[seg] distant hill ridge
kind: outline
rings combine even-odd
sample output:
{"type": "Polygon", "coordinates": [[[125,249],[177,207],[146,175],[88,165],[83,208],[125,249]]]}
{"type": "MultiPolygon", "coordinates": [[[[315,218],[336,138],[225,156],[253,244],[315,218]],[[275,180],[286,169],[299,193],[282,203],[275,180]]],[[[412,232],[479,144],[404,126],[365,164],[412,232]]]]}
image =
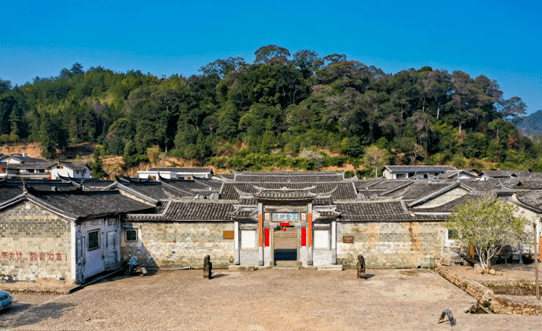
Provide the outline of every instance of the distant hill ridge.
{"type": "Polygon", "coordinates": [[[542,134],[542,110],[539,110],[534,113],[530,115],[525,117],[522,122],[518,125],[518,128],[526,134],[530,136],[532,136],[536,134],[542,134]]]}

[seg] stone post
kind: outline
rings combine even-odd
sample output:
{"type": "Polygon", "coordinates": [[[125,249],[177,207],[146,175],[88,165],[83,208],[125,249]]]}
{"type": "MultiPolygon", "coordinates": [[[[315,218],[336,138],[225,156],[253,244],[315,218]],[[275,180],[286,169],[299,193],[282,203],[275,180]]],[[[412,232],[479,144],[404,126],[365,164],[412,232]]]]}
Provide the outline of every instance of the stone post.
{"type": "Polygon", "coordinates": [[[239,223],[238,221],[234,221],[234,249],[235,253],[234,262],[235,265],[240,265],[240,240],[239,223]]]}
{"type": "Polygon", "coordinates": [[[264,217],[263,211],[263,207],[262,203],[258,203],[258,235],[259,239],[258,252],[259,252],[258,257],[258,265],[263,267],[264,263],[264,249],[263,242],[264,236],[263,215],[264,217]]]}
{"type": "Polygon", "coordinates": [[[331,263],[334,265],[338,264],[337,263],[337,221],[335,220],[331,222],[331,252],[332,256],[331,263]]]}
{"type": "Polygon", "coordinates": [[[307,223],[307,234],[308,238],[307,255],[307,265],[312,267],[313,263],[313,232],[312,215],[313,217],[312,210],[312,204],[308,204],[307,223]]]}

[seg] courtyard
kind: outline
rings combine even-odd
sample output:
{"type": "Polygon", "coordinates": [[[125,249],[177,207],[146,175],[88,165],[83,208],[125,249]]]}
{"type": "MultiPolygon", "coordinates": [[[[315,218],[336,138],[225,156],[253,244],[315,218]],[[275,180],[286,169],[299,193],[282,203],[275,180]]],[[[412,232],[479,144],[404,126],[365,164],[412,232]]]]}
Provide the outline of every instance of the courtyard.
{"type": "Polygon", "coordinates": [[[422,270],[368,270],[368,279],[356,279],[356,270],[334,271],[265,269],[252,272],[230,272],[226,270],[215,270],[213,280],[203,280],[201,270],[181,271],[163,271],[144,277],[115,277],[89,286],[69,295],[41,295],[15,294],[13,307],[0,313],[0,329],[49,330],[120,330],[124,329],[181,330],[450,330],[539,330],[542,320],[536,316],[469,314],[463,312],[475,303],[474,299],[432,271],[422,270]],[[437,325],[441,312],[450,307],[458,324],[452,328],[448,322],[437,325]]]}

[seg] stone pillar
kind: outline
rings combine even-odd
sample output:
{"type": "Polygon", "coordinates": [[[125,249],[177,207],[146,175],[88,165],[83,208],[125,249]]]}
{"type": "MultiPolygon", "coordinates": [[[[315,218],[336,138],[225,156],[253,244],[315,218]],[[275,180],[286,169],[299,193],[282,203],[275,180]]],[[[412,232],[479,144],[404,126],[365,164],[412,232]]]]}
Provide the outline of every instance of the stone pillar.
{"type": "Polygon", "coordinates": [[[338,264],[337,263],[337,221],[335,220],[331,222],[331,247],[332,259],[331,263],[334,265],[338,264]]]}
{"type": "Polygon", "coordinates": [[[313,217],[312,210],[312,204],[308,204],[307,223],[307,234],[308,238],[307,255],[307,265],[312,267],[313,263],[313,232],[312,215],[313,217]]]}
{"type": "Polygon", "coordinates": [[[264,217],[263,211],[263,207],[262,203],[258,203],[258,235],[259,239],[258,252],[259,252],[258,257],[258,265],[263,267],[264,263],[264,249],[263,242],[264,236],[263,215],[264,217]]]}
{"type": "Polygon", "coordinates": [[[234,262],[235,265],[240,265],[240,238],[239,223],[238,221],[234,221],[234,249],[235,253],[234,262]]]}

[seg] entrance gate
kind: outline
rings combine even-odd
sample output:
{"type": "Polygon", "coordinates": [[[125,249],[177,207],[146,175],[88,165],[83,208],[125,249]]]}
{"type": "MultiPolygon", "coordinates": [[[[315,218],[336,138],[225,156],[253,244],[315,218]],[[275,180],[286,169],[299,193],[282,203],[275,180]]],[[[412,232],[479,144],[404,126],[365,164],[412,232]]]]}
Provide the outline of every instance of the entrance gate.
{"type": "Polygon", "coordinates": [[[298,261],[298,239],[297,228],[288,226],[281,229],[275,229],[273,233],[273,238],[274,260],[277,261],[298,261]]]}

